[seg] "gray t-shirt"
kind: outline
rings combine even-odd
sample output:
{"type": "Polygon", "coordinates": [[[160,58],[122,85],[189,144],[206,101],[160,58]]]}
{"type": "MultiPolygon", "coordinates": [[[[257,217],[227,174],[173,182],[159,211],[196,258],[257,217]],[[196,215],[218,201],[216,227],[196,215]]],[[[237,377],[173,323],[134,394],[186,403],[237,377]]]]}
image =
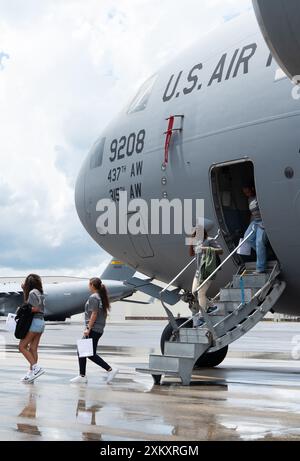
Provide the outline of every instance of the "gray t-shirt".
{"type": "Polygon", "coordinates": [[[252,217],[253,220],[258,221],[262,221],[262,217],[261,215],[259,206],[258,201],[256,196],[248,199],[249,205],[249,209],[251,213],[252,217]]]}
{"type": "Polygon", "coordinates": [[[35,313],[33,317],[36,318],[43,319],[44,317],[45,303],[45,299],[44,295],[40,293],[39,289],[34,289],[30,291],[28,299],[28,303],[29,303],[34,307],[38,307],[40,311],[39,313],[35,313]]]}
{"type": "Polygon", "coordinates": [[[91,317],[92,312],[97,312],[97,317],[93,327],[92,330],[98,333],[102,334],[105,326],[106,321],[105,312],[103,308],[101,299],[99,294],[97,293],[93,293],[89,298],[85,305],[85,322],[88,327],[88,323],[91,317]]]}

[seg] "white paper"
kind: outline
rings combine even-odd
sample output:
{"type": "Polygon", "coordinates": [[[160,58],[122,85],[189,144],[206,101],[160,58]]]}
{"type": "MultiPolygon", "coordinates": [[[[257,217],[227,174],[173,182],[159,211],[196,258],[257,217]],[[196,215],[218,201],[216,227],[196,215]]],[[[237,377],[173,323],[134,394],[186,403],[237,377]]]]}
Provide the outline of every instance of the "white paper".
{"type": "Polygon", "coordinates": [[[16,324],[15,317],[17,316],[14,314],[9,313],[6,320],[6,330],[13,333],[15,332],[16,324]]]}
{"type": "Polygon", "coordinates": [[[88,411],[80,410],[79,409],[77,416],[77,420],[78,422],[83,424],[87,424],[91,425],[92,421],[92,413],[88,411]]]}
{"type": "Polygon", "coordinates": [[[94,355],[93,350],[93,340],[90,338],[86,339],[83,339],[77,340],[77,346],[79,357],[89,357],[94,355]]]}
{"type": "MultiPolygon", "coordinates": [[[[240,248],[237,252],[237,254],[246,256],[250,256],[251,254],[251,247],[250,243],[246,241],[240,248]]],[[[241,239],[240,242],[241,243],[244,239],[241,239]]]]}

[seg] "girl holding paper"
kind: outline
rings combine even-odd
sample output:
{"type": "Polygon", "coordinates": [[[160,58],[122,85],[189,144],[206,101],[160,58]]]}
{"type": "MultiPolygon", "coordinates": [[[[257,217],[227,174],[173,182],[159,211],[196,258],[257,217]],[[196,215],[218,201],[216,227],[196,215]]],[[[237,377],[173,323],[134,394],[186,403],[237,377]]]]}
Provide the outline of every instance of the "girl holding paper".
{"type": "MultiPolygon", "coordinates": [[[[103,334],[106,323],[107,316],[110,306],[107,291],[101,280],[98,278],[92,278],[89,282],[89,287],[91,294],[85,305],[85,320],[86,328],[84,332],[84,337],[89,338],[93,340],[93,356],[88,357],[90,360],[107,371],[107,383],[111,382],[119,370],[114,369],[103,360],[97,353],[98,342],[103,334]]],[[[78,356],[79,364],[79,375],[70,381],[72,383],[87,383],[86,368],[87,358],[78,356]]]]}

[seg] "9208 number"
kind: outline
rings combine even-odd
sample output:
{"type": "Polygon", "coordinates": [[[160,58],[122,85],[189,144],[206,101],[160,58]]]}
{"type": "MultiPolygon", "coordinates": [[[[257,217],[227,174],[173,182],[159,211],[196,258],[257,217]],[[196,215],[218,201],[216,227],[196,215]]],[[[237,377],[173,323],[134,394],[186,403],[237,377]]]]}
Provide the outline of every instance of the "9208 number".
{"type": "Polygon", "coordinates": [[[122,136],[119,140],[115,139],[112,142],[110,148],[111,154],[109,158],[111,162],[118,160],[124,160],[125,156],[130,157],[135,153],[140,154],[143,152],[145,144],[146,130],[142,130],[136,135],[135,133],[131,133],[128,137],[122,136]]]}

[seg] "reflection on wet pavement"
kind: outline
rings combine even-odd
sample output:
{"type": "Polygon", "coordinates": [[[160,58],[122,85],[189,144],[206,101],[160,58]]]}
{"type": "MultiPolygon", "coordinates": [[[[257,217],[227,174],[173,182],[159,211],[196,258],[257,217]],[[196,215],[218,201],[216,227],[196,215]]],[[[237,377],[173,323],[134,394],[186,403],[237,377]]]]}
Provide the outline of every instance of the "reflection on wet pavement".
{"type": "Polygon", "coordinates": [[[87,386],[69,385],[68,381],[76,365],[69,357],[65,357],[54,367],[53,360],[43,356],[43,362],[47,369],[47,373],[32,385],[25,385],[19,381],[23,363],[16,355],[13,365],[7,363],[2,367],[0,377],[2,391],[1,395],[0,440],[179,440],[226,440],[291,439],[300,437],[300,387],[298,375],[287,367],[280,371],[276,367],[266,371],[264,365],[247,363],[224,364],[221,369],[205,370],[195,373],[192,387],[182,387],[175,379],[165,379],[163,386],[154,386],[151,379],[147,376],[136,374],[132,368],[125,365],[124,360],[117,364],[121,371],[111,386],[106,385],[102,374],[94,367],[90,371],[90,380],[87,386]]]}
{"type": "Polygon", "coordinates": [[[34,394],[30,392],[29,395],[29,399],[27,404],[18,416],[22,419],[29,418],[33,419],[33,424],[27,424],[17,423],[17,431],[21,432],[22,433],[32,435],[36,435],[40,436],[42,434],[41,433],[38,428],[34,423],[36,416],[36,398],[34,394]]]}
{"type": "Polygon", "coordinates": [[[48,372],[30,386],[19,382],[26,369],[25,361],[12,348],[0,362],[0,440],[87,440],[102,441],[125,440],[197,441],[234,440],[300,440],[300,393],[299,362],[286,361],[229,358],[217,369],[195,371],[191,387],[182,387],[175,378],[164,379],[162,386],[154,386],[150,376],[135,373],[135,367],[146,365],[148,354],[142,350],[125,348],[117,353],[115,349],[106,347],[103,356],[120,369],[119,373],[111,385],[105,384],[105,372],[100,371],[94,364],[89,364],[88,371],[89,382],[86,386],[70,385],[68,380],[78,372],[75,352],[71,347],[65,352],[61,345],[56,348],[45,346],[40,355],[42,365],[48,372]]]}

